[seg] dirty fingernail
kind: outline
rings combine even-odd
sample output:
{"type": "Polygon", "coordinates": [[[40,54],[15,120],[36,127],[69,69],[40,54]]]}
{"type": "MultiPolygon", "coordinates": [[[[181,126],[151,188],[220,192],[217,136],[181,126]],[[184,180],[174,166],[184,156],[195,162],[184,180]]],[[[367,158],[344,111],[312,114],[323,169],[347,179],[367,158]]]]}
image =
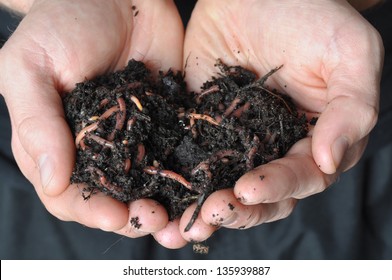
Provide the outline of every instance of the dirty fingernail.
{"type": "Polygon", "coordinates": [[[53,177],[54,173],[54,167],[53,160],[47,155],[45,154],[41,156],[40,157],[38,161],[38,165],[42,187],[44,191],[44,193],[46,188],[47,188],[51,181],[53,177]]]}
{"type": "Polygon", "coordinates": [[[344,137],[338,137],[340,138],[336,139],[332,146],[332,154],[334,162],[335,167],[337,170],[348,148],[348,142],[346,138],[344,137]]]}

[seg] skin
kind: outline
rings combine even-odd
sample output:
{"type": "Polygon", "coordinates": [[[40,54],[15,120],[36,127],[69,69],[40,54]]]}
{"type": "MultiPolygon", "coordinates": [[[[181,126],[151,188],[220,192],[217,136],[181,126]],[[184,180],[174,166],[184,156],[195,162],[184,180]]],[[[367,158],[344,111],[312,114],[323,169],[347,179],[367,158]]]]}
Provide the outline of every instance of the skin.
{"type": "MultiPolygon", "coordinates": [[[[376,123],[378,112],[379,84],[383,55],[382,43],[378,34],[345,0],[312,1],[308,0],[258,0],[199,0],[191,18],[184,41],[183,31],[179,16],[171,0],[108,1],[45,0],[33,1],[1,1],[9,6],[27,14],[18,28],[0,51],[0,90],[8,106],[12,127],[12,149],[20,169],[33,185],[39,197],[49,212],[61,220],[77,222],[87,226],[113,232],[133,238],[151,234],[159,243],[168,248],[180,248],[190,241],[206,240],[218,227],[247,228],[286,217],[293,211],[297,200],[324,190],[333,183],[339,174],[353,166],[359,159],[366,145],[368,134],[376,123]],[[182,68],[183,61],[189,58],[185,69],[189,89],[198,91],[202,83],[216,73],[215,60],[220,57],[226,64],[241,65],[253,70],[261,76],[277,66],[285,66],[268,80],[268,85],[290,94],[300,107],[320,117],[309,137],[298,142],[283,158],[256,168],[239,179],[234,189],[227,189],[212,194],[205,203],[198,218],[189,232],[183,232],[196,205],[190,206],[179,220],[168,222],[167,214],[161,205],[147,198],[125,205],[101,194],[94,195],[86,203],[80,193],[81,186],[68,185],[75,154],[74,141],[64,118],[60,94],[73,88],[76,82],[124,67],[130,58],[141,60],[154,69],[182,68]],[[141,226],[135,229],[129,221],[137,215],[141,226]],[[131,5],[136,5],[139,15],[134,17],[131,5]],[[216,219],[217,214],[224,220],[216,219]]],[[[354,1],[359,5],[365,1],[354,1]]]]}

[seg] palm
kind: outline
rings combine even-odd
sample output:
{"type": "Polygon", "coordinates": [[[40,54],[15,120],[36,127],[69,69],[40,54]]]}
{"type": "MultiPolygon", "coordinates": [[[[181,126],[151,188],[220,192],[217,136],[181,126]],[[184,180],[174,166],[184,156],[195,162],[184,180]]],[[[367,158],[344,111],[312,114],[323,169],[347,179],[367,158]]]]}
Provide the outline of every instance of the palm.
{"type": "Polygon", "coordinates": [[[77,5],[71,1],[62,1],[62,4],[48,2],[29,13],[18,29],[12,40],[17,41],[21,44],[28,45],[31,49],[44,54],[40,59],[46,59],[52,62],[50,70],[61,87],[72,88],[76,82],[110,71],[116,70],[123,67],[131,57],[151,64],[157,68],[173,66],[179,68],[181,48],[181,29],[178,25],[178,19],[172,15],[173,11],[167,12],[163,17],[172,16],[171,20],[161,22],[161,18],[155,17],[154,10],[159,8],[143,2],[133,8],[131,6],[131,2],[117,1],[100,1],[92,5],[91,1],[78,1],[77,5]],[[158,37],[159,47],[156,41],[161,28],[174,28],[172,36],[164,39],[158,37]],[[177,53],[172,52],[167,53],[166,49],[175,48],[179,49],[177,53]],[[33,35],[25,37],[26,33],[33,35]]]}
{"type": "MultiPolygon", "coordinates": [[[[333,98],[327,95],[327,86],[331,79],[338,79],[333,70],[340,64],[345,64],[347,68],[353,67],[354,60],[358,60],[358,56],[363,56],[362,49],[343,49],[352,47],[349,43],[359,39],[369,27],[365,22],[358,21],[359,16],[355,10],[334,5],[330,6],[313,1],[305,9],[294,1],[285,1],[281,4],[276,4],[276,1],[232,1],[223,5],[223,1],[200,1],[194,12],[192,20],[188,28],[185,46],[185,55],[190,54],[187,71],[192,73],[188,78],[188,82],[193,89],[197,90],[203,80],[210,77],[217,70],[212,67],[217,58],[222,58],[227,64],[240,65],[249,68],[261,75],[278,66],[284,65],[283,69],[275,74],[270,80],[271,85],[283,91],[287,91],[299,104],[310,110],[321,112],[325,109],[326,103],[333,98]],[[325,13],[317,17],[317,12],[322,9],[326,9],[325,13]],[[356,25],[346,25],[354,20],[356,25]]],[[[364,71],[357,66],[356,72],[364,71]]]]}

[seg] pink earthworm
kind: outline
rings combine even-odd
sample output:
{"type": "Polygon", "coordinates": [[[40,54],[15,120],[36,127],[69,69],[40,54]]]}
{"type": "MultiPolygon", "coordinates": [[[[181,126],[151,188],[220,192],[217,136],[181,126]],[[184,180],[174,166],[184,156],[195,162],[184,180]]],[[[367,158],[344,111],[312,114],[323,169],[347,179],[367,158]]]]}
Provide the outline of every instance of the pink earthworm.
{"type": "Polygon", "coordinates": [[[174,171],[166,170],[162,170],[157,168],[153,166],[148,166],[143,169],[143,171],[146,173],[152,175],[158,175],[162,177],[171,179],[176,181],[183,185],[185,187],[191,190],[192,190],[192,186],[190,182],[185,179],[184,177],[179,174],[175,173],[174,171]]]}

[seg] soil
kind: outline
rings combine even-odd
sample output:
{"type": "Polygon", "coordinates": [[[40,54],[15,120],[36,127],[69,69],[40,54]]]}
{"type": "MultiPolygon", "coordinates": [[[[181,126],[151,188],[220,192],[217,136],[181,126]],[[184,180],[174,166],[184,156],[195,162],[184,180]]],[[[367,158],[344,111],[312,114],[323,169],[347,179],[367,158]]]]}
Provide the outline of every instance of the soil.
{"type": "MultiPolygon", "coordinates": [[[[190,229],[205,199],[213,192],[223,188],[231,188],[242,175],[257,166],[283,156],[293,144],[308,134],[308,123],[305,116],[298,113],[294,104],[289,97],[265,86],[264,82],[280,68],[274,69],[259,80],[254,73],[238,66],[227,66],[220,61],[216,62],[221,74],[204,83],[199,93],[187,93],[182,72],[160,72],[156,79],[142,62],[131,60],[125,69],[77,84],[73,91],[64,95],[64,106],[67,119],[74,134],[77,151],[76,163],[71,179],[72,183],[88,183],[82,195],[87,199],[99,191],[125,203],[142,198],[153,198],[165,206],[171,220],[179,217],[190,204],[197,202],[198,206],[186,230],[190,229]]],[[[139,226],[138,219],[130,222],[139,226]]]]}

